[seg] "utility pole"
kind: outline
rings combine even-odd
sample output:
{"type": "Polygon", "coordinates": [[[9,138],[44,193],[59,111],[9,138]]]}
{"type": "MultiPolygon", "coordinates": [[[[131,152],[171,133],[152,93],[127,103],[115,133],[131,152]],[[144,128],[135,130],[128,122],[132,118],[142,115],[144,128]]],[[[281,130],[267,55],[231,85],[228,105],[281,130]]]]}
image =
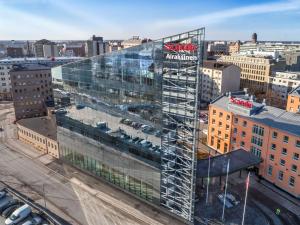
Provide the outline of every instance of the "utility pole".
{"type": "Polygon", "coordinates": [[[247,201],[249,187],[250,179],[250,172],[249,170],[246,182],[246,190],[245,199],[243,211],[242,224],[240,225],[244,225],[245,214],[247,201]]]}
{"type": "Polygon", "coordinates": [[[228,178],[229,171],[230,159],[228,159],[227,168],[226,180],[225,187],[225,192],[223,198],[224,198],[223,205],[222,217],[222,221],[224,221],[225,207],[226,198],[227,194],[227,190],[228,178]]]}
{"type": "Polygon", "coordinates": [[[208,204],[208,198],[209,190],[210,176],[210,159],[211,161],[210,150],[209,153],[209,161],[208,170],[207,183],[206,198],[206,204],[208,204]]]}

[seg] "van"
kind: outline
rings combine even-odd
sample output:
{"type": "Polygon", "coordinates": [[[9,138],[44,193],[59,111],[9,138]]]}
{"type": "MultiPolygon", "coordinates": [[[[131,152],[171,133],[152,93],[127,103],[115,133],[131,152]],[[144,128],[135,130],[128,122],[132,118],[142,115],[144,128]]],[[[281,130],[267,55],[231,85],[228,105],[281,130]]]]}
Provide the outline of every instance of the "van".
{"type": "Polygon", "coordinates": [[[25,204],[17,209],[12,213],[10,217],[5,220],[5,225],[14,225],[25,219],[27,217],[28,217],[31,212],[31,207],[29,205],[25,204]]]}

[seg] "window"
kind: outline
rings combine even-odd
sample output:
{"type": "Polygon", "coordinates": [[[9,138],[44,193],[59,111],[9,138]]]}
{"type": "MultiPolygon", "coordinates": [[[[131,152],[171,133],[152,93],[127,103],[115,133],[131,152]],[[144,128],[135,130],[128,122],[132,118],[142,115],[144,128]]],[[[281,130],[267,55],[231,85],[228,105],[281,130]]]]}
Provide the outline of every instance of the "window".
{"type": "Polygon", "coordinates": [[[296,186],[295,185],[295,179],[292,175],[289,179],[289,185],[292,187],[296,186]]]}
{"type": "Polygon", "coordinates": [[[218,136],[221,136],[221,131],[218,131],[218,136]]]}
{"type": "Polygon", "coordinates": [[[247,125],[247,121],[243,121],[243,126],[246,127],[247,125]]]}
{"type": "Polygon", "coordinates": [[[215,119],[212,119],[212,124],[215,124],[215,119]]]}
{"type": "Polygon", "coordinates": [[[224,152],[225,154],[228,150],[228,144],[226,142],[224,145],[224,152]]]}
{"type": "Polygon", "coordinates": [[[229,130],[229,125],[226,125],[226,130],[229,130]]]}
{"type": "Polygon", "coordinates": [[[272,135],[273,138],[276,139],[278,135],[278,133],[274,131],[272,135]]]}
{"type": "Polygon", "coordinates": [[[272,143],[271,145],[271,149],[274,150],[276,150],[276,144],[272,143]]]}
{"type": "Polygon", "coordinates": [[[219,114],[219,117],[222,117],[223,115],[223,113],[221,111],[219,114]]]}
{"type": "Polygon", "coordinates": [[[283,174],[284,176],[283,171],[279,171],[278,174],[278,179],[282,181],[283,179],[283,174]]]}
{"type": "Polygon", "coordinates": [[[263,139],[259,138],[255,136],[252,136],[251,141],[251,143],[255,144],[261,147],[262,147],[263,143],[263,139]]]}
{"type": "Polygon", "coordinates": [[[245,146],[245,142],[243,141],[241,141],[240,144],[243,148],[245,146]]]}
{"type": "Polygon", "coordinates": [[[254,125],[252,129],[252,133],[260,135],[260,136],[264,136],[264,128],[257,125],[254,125]]]}
{"type": "Polygon", "coordinates": [[[236,143],[236,138],[234,138],[232,139],[234,144],[236,143]]]}
{"type": "Polygon", "coordinates": [[[296,147],[300,148],[300,140],[297,140],[296,143],[296,147]]]}
{"type": "Polygon", "coordinates": [[[212,128],[211,131],[213,134],[215,130],[215,128],[212,128]]]}
{"type": "Polygon", "coordinates": [[[234,118],[234,122],[237,123],[238,123],[238,118],[234,118]]]}
{"type": "Polygon", "coordinates": [[[297,172],[297,165],[294,165],[294,163],[291,167],[291,169],[293,172],[297,172]]]}
{"type": "Polygon", "coordinates": [[[226,118],[227,121],[230,120],[230,115],[227,115],[226,118]]]}
{"type": "Polygon", "coordinates": [[[210,145],[213,146],[214,144],[214,137],[211,137],[211,141],[210,145]]]}
{"type": "Polygon", "coordinates": [[[213,110],[213,115],[216,115],[216,110],[213,110]]]}
{"type": "Polygon", "coordinates": [[[254,146],[252,146],[251,145],[250,150],[252,153],[260,158],[261,156],[261,150],[258,148],[254,146]]]}
{"type": "Polygon", "coordinates": [[[273,166],[271,165],[269,165],[268,168],[268,174],[271,175],[272,175],[273,170],[273,166]]]}
{"type": "Polygon", "coordinates": [[[287,155],[287,149],[285,148],[283,148],[281,153],[283,154],[281,155],[287,155]]]}
{"type": "Polygon", "coordinates": [[[237,128],[234,128],[234,131],[233,131],[236,135],[237,131],[237,128]]]}
{"type": "Polygon", "coordinates": [[[280,160],[280,164],[281,166],[285,166],[285,160],[281,159],[280,160]]]}
{"type": "Polygon", "coordinates": [[[225,134],[225,138],[227,141],[228,137],[228,134],[225,134]]]}
{"type": "Polygon", "coordinates": [[[242,131],[242,137],[245,137],[246,136],[246,132],[244,131],[242,131]]]}
{"type": "Polygon", "coordinates": [[[220,140],[218,140],[217,143],[217,149],[220,150],[220,140]]]}
{"type": "Polygon", "coordinates": [[[284,136],[283,142],[288,143],[289,139],[289,137],[288,136],[284,136]]]}
{"type": "Polygon", "coordinates": [[[270,154],[269,159],[272,161],[274,161],[274,155],[272,154],[270,154]]]}
{"type": "Polygon", "coordinates": [[[219,127],[222,127],[222,122],[219,122],[219,127]]]}
{"type": "Polygon", "coordinates": [[[299,154],[298,153],[294,153],[293,158],[295,160],[299,160],[299,154]]]}

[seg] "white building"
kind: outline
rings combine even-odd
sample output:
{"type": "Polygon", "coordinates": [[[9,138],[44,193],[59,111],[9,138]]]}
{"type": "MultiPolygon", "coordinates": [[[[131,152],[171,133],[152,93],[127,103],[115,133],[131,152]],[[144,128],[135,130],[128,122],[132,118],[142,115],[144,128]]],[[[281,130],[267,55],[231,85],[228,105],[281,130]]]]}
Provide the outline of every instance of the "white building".
{"type": "Polygon", "coordinates": [[[300,72],[276,72],[275,74],[270,77],[268,82],[269,84],[269,89],[271,96],[269,97],[272,97],[274,102],[273,104],[275,104],[275,100],[279,100],[276,102],[281,102],[283,105],[280,107],[284,107],[286,103],[288,95],[289,92],[300,85],[300,72]]]}
{"type": "Polygon", "coordinates": [[[132,47],[139,45],[143,44],[142,43],[142,40],[138,37],[140,36],[133,36],[131,39],[125,40],[120,44],[122,45],[124,49],[132,47]]]}
{"type": "Polygon", "coordinates": [[[5,58],[0,60],[0,100],[11,100],[11,84],[9,71],[11,70],[13,65],[32,64],[46,64],[51,67],[79,60],[84,58],[78,57],[59,57],[57,58],[5,58]]]}
{"type": "Polygon", "coordinates": [[[239,67],[235,65],[231,64],[225,64],[214,61],[204,61],[203,66],[201,69],[202,77],[201,100],[208,103],[219,96],[227,92],[232,92],[240,90],[240,79],[241,71],[239,67]]]}
{"type": "Polygon", "coordinates": [[[269,42],[271,43],[245,43],[240,46],[240,53],[244,52],[253,51],[261,51],[272,52],[276,51],[280,53],[287,51],[291,51],[300,50],[300,44],[296,44],[290,43],[292,44],[278,43],[273,43],[269,42]]]}
{"type": "Polygon", "coordinates": [[[46,44],[44,45],[43,46],[44,57],[48,57],[46,58],[53,57],[58,57],[59,53],[58,55],[58,47],[59,46],[55,45],[46,44]]]}
{"type": "Polygon", "coordinates": [[[228,52],[228,47],[229,47],[226,41],[216,41],[208,43],[207,50],[208,53],[213,54],[227,54],[228,52]]]}

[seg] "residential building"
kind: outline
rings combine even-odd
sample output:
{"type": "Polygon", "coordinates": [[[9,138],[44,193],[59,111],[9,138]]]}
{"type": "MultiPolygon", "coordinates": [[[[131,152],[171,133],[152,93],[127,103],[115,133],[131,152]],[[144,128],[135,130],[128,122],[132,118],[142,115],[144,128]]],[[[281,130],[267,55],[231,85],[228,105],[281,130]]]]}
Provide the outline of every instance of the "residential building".
{"type": "Polygon", "coordinates": [[[277,43],[269,42],[262,42],[256,43],[249,42],[241,44],[240,49],[240,53],[259,50],[271,52],[277,51],[281,53],[283,53],[286,51],[293,51],[300,50],[300,44],[298,43],[281,43],[275,42],[277,43]]]}
{"type": "Polygon", "coordinates": [[[24,56],[24,49],[21,47],[7,47],[6,52],[7,57],[15,58],[19,58],[24,56]]]}
{"type": "Polygon", "coordinates": [[[204,102],[210,103],[214,99],[227,92],[234,92],[240,90],[240,69],[238,66],[231,64],[226,64],[214,61],[204,61],[203,66],[201,69],[202,76],[201,97],[201,102],[206,101],[204,102]]]}
{"type": "Polygon", "coordinates": [[[58,82],[58,88],[71,97],[71,105],[65,110],[56,111],[57,129],[57,139],[62,162],[70,164],[106,181],[131,195],[169,211],[185,221],[193,222],[194,218],[195,199],[197,147],[198,135],[198,121],[200,73],[202,62],[204,43],[204,28],[137,45],[137,41],[123,43],[126,48],[112,53],[104,54],[61,66],[61,70],[56,71],[53,80],[58,82]]]}
{"type": "Polygon", "coordinates": [[[118,40],[115,40],[111,41],[105,41],[104,44],[104,52],[107,53],[114,51],[117,51],[122,49],[122,44],[121,46],[122,41],[118,40]]]}
{"type": "Polygon", "coordinates": [[[299,86],[300,86],[300,72],[290,72],[286,71],[284,72],[277,72],[273,75],[269,77],[268,86],[267,98],[267,103],[270,105],[281,108],[285,109],[286,108],[288,95],[292,90],[299,86]]]}
{"type": "Polygon", "coordinates": [[[297,51],[286,51],[283,56],[285,58],[287,67],[285,68],[289,71],[293,71],[298,72],[300,71],[300,49],[297,51]]]}
{"type": "Polygon", "coordinates": [[[15,112],[15,119],[17,120],[25,118],[44,116],[47,114],[47,107],[53,105],[53,92],[52,87],[51,68],[47,66],[38,64],[33,65],[29,64],[27,65],[18,65],[14,66],[10,71],[11,82],[12,86],[12,93],[13,101],[15,112]]]}
{"type": "Polygon", "coordinates": [[[63,47],[63,52],[62,52],[64,56],[71,57],[85,57],[85,48],[84,44],[80,43],[76,44],[75,43],[71,44],[64,44],[63,47]]]}
{"type": "Polygon", "coordinates": [[[300,161],[300,119],[299,115],[277,108],[256,102],[253,96],[229,94],[221,97],[212,102],[209,108],[208,145],[221,154],[240,148],[244,149],[262,158],[263,161],[257,169],[257,174],[296,197],[300,198],[300,179],[299,175],[300,161]]]}
{"type": "Polygon", "coordinates": [[[82,59],[83,58],[77,57],[58,57],[56,58],[8,58],[0,59],[0,100],[12,100],[11,89],[11,84],[9,71],[12,69],[13,65],[37,64],[45,64],[49,66],[50,67],[56,66],[75,61],[82,59]]]}
{"type": "Polygon", "coordinates": [[[104,46],[103,37],[98,37],[94,35],[93,35],[91,39],[86,42],[85,49],[85,55],[88,57],[90,57],[102,54],[104,53],[104,46]]]}
{"type": "Polygon", "coordinates": [[[252,36],[252,43],[257,43],[257,33],[253,33],[252,36]]]}
{"type": "Polygon", "coordinates": [[[209,56],[216,55],[227,55],[228,53],[228,45],[226,41],[212,41],[214,42],[209,42],[207,48],[207,52],[209,56]]]}
{"type": "Polygon", "coordinates": [[[59,153],[57,139],[57,134],[55,117],[53,118],[46,116],[40,117],[21,119],[16,123],[17,127],[18,139],[26,143],[31,145],[39,151],[43,153],[48,154],[56,158],[59,158],[59,153]]]}
{"type": "Polygon", "coordinates": [[[239,41],[235,42],[233,42],[228,45],[228,51],[229,55],[231,55],[239,53],[240,49],[241,42],[239,41]]]}
{"type": "Polygon", "coordinates": [[[298,86],[298,87],[291,91],[288,95],[286,110],[290,112],[299,113],[300,107],[300,86],[298,86]]]}
{"type": "Polygon", "coordinates": [[[43,40],[36,41],[34,44],[34,47],[35,57],[58,57],[58,48],[56,44],[56,43],[50,41],[45,39],[41,39],[43,40]]]}
{"type": "Polygon", "coordinates": [[[122,41],[121,45],[124,49],[132,47],[139,45],[143,44],[142,43],[142,39],[139,38],[139,36],[134,36],[130,39],[122,41]]]}
{"type": "Polygon", "coordinates": [[[273,73],[271,72],[282,71],[285,69],[285,61],[279,61],[272,58],[266,57],[243,56],[241,55],[234,55],[230,56],[221,56],[217,61],[225,63],[230,63],[239,66],[241,69],[241,82],[240,89],[248,88],[250,92],[256,95],[261,94],[266,94],[267,90],[267,85],[270,75],[273,73]]]}

